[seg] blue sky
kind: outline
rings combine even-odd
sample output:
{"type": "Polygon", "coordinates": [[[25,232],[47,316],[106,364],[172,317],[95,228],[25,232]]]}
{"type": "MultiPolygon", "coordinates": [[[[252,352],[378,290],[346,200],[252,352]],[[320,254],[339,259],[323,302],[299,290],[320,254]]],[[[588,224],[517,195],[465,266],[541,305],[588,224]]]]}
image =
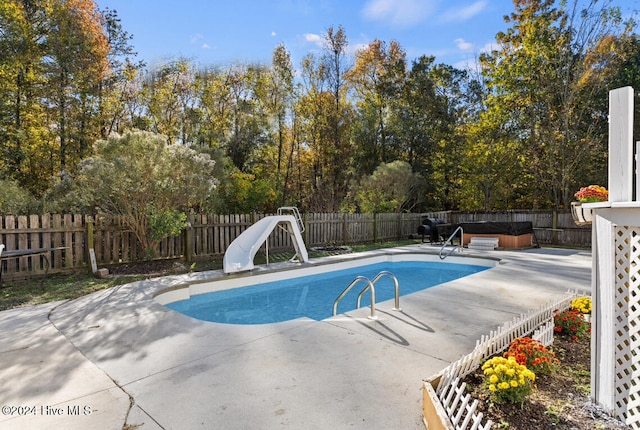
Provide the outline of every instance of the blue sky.
{"type": "Polygon", "coordinates": [[[183,56],[203,65],[225,65],[235,61],[269,63],[274,47],[283,42],[291,54],[294,65],[298,67],[303,56],[310,52],[319,52],[322,36],[330,26],[342,25],[348,37],[351,52],[377,39],[388,42],[395,39],[406,50],[408,59],[412,60],[422,55],[435,55],[436,62],[460,66],[473,59],[494,40],[497,32],[506,28],[502,17],[512,11],[512,0],[238,0],[230,1],[207,0],[95,0],[100,9],[109,8],[117,11],[124,29],[135,37],[132,42],[140,58],[150,65],[183,56]]]}
{"type": "Polygon", "coordinates": [[[513,0],[232,0],[95,0],[100,9],[108,8],[117,11],[125,30],[134,36],[132,43],[141,59],[149,66],[182,57],[203,65],[226,65],[236,61],[270,63],[273,49],[282,42],[290,52],[294,66],[298,67],[303,56],[311,52],[320,52],[322,36],[330,26],[336,28],[341,24],[348,36],[350,53],[376,39],[388,42],[395,39],[405,49],[409,61],[424,55],[434,55],[437,62],[463,68],[494,42],[496,33],[507,28],[502,17],[513,11],[513,0]]]}

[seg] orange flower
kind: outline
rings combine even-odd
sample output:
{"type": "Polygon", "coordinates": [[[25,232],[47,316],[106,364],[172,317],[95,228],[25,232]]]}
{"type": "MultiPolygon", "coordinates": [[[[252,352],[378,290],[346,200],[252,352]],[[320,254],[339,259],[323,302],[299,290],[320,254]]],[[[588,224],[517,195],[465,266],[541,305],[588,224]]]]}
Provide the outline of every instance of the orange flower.
{"type": "Polygon", "coordinates": [[[528,337],[514,339],[510,345],[509,350],[503,354],[505,358],[513,357],[519,364],[524,365],[531,369],[535,374],[549,374],[553,372],[555,365],[558,361],[555,357],[554,353],[546,349],[542,343],[528,337]]]}

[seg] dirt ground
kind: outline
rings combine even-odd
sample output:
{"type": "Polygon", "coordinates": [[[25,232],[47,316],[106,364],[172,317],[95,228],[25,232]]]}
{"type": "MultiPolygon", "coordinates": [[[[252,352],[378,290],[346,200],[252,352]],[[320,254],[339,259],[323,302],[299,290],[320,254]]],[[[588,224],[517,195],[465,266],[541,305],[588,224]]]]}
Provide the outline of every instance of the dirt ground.
{"type": "Polygon", "coordinates": [[[536,380],[536,389],[523,404],[497,404],[492,401],[488,391],[483,384],[483,375],[481,369],[464,379],[472,388],[474,398],[479,400],[478,411],[494,422],[493,429],[506,428],[510,430],[591,430],[596,429],[617,430],[632,429],[606,414],[602,409],[590,401],[590,340],[588,336],[576,342],[569,338],[557,335],[551,349],[560,361],[555,374],[538,376],[536,380]]]}

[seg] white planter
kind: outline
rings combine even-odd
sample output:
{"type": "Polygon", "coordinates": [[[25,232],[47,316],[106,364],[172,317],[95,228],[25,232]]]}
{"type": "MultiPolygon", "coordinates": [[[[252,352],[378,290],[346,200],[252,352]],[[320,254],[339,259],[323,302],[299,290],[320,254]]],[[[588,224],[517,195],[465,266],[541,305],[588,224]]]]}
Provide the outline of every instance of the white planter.
{"type": "Polygon", "coordinates": [[[574,221],[577,225],[591,225],[593,220],[592,215],[592,209],[583,207],[582,203],[578,202],[571,202],[571,210],[574,221]]]}

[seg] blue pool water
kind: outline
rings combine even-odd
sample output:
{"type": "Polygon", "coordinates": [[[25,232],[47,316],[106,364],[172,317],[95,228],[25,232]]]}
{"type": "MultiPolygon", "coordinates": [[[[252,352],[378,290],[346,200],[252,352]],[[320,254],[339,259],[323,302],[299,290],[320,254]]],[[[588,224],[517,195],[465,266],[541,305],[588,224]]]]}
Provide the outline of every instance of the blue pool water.
{"type": "MultiPolygon", "coordinates": [[[[322,320],[332,316],[334,299],[358,276],[364,276],[372,280],[380,271],[389,271],[398,279],[400,295],[405,295],[488,269],[488,267],[482,266],[435,262],[395,262],[391,263],[381,263],[319,274],[196,295],[188,299],[167,304],[169,308],[197,319],[214,322],[234,324],[266,324],[306,317],[316,320],[322,320]]],[[[394,283],[389,277],[382,277],[375,285],[376,303],[394,298],[394,283]]],[[[358,294],[367,284],[361,281],[339,303],[338,314],[354,310],[356,306],[358,294]]],[[[370,305],[370,296],[368,292],[362,296],[361,307],[370,305]]]]}

